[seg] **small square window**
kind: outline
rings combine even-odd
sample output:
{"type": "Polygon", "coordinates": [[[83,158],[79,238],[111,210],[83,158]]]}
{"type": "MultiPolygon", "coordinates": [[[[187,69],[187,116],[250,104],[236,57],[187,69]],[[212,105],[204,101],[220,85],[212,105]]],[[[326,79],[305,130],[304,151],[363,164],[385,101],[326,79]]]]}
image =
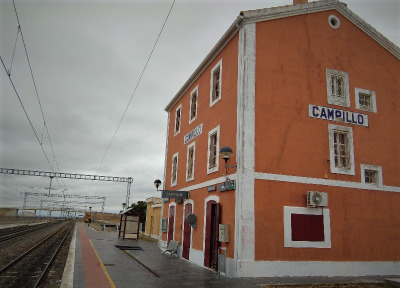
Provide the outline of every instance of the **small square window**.
{"type": "Polygon", "coordinates": [[[354,162],[353,136],[351,127],[328,124],[329,136],[330,162],[331,172],[334,173],[351,175],[355,175],[354,162]]]}
{"type": "Polygon", "coordinates": [[[373,112],[377,113],[376,99],[376,95],[375,91],[362,89],[358,88],[355,88],[355,95],[356,99],[355,100],[356,104],[356,108],[361,110],[373,112]]]}
{"type": "Polygon", "coordinates": [[[179,134],[181,125],[181,119],[182,105],[178,105],[180,106],[176,109],[175,114],[175,121],[174,136],[178,134],[179,134]]]}
{"type": "Polygon", "coordinates": [[[211,107],[221,99],[222,81],[222,58],[213,68],[211,72],[210,87],[210,107],[211,107]]]}
{"type": "Polygon", "coordinates": [[[361,164],[361,181],[362,183],[372,185],[379,186],[383,185],[382,172],[382,167],[380,166],[371,165],[361,164]]]}
{"type": "Polygon", "coordinates": [[[196,86],[195,90],[194,88],[190,95],[190,109],[189,114],[190,112],[189,119],[189,124],[193,122],[196,119],[197,115],[197,109],[198,103],[197,105],[198,99],[198,86],[196,86]]]}
{"type": "Polygon", "coordinates": [[[219,159],[219,142],[220,126],[217,126],[217,127],[211,130],[208,134],[208,155],[207,174],[212,173],[218,171],[219,159]]]}
{"type": "Polygon", "coordinates": [[[327,87],[328,103],[330,104],[342,106],[346,107],[350,107],[349,90],[349,86],[348,73],[326,68],[327,87]]]}
{"type": "Polygon", "coordinates": [[[171,178],[171,186],[175,186],[177,184],[178,162],[178,152],[174,154],[172,160],[171,178]]]}
{"type": "Polygon", "coordinates": [[[194,180],[194,173],[195,155],[195,142],[194,142],[188,146],[187,151],[187,162],[186,177],[186,181],[189,181],[194,180]]]}

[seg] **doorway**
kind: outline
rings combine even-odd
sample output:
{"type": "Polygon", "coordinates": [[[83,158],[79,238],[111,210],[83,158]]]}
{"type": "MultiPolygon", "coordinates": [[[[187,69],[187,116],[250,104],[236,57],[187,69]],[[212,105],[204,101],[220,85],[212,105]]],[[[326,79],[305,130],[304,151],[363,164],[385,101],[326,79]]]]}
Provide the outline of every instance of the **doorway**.
{"type": "Polygon", "coordinates": [[[168,233],[167,244],[168,245],[170,241],[174,239],[174,229],[175,211],[175,206],[170,206],[169,211],[168,229],[168,233]]]}
{"type": "Polygon", "coordinates": [[[204,266],[211,268],[214,270],[218,270],[218,249],[219,245],[218,238],[218,232],[220,221],[220,204],[213,200],[207,202],[206,207],[206,226],[205,245],[204,262],[204,266]]]}
{"type": "Polygon", "coordinates": [[[185,206],[184,220],[184,224],[183,243],[182,258],[189,260],[189,256],[191,241],[191,227],[188,223],[186,219],[187,215],[192,213],[192,205],[191,203],[187,203],[185,206]]]}

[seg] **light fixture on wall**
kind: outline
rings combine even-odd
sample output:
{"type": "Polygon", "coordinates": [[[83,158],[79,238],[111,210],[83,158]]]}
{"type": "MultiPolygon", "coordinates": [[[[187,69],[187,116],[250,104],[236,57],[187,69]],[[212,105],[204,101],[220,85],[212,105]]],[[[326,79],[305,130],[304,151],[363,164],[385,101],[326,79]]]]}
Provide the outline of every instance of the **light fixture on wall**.
{"type": "Polygon", "coordinates": [[[154,182],[154,184],[157,189],[158,192],[158,189],[160,186],[162,182],[160,181],[162,180],[156,179],[154,182]]]}
{"type": "Polygon", "coordinates": [[[225,162],[226,173],[228,173],[229,168],[237,168],[237,166],[235,165],[228,165],[228,162],[233,153],[233,151],[230,147],[226,146],[224,146],[220,149],[219,153],[222,158],[225,162]]]}

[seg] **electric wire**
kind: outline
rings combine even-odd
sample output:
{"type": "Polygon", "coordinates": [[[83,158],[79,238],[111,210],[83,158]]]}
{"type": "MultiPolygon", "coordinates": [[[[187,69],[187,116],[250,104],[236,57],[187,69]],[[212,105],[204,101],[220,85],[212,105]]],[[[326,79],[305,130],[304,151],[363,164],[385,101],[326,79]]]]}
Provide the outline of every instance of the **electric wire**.
{"type": "Polygon", "coordinates": [[[140,76],[132,94],[125,109],[117,127],[106,149],[106,151],[102,159],[98,168],[97,169],[96,174],[98,174],[98,172],[104,161],[108,153],[113,142],[126,114],[129,107],[138,87],[144,74],[146,69],[155,49],[161,35],[168,19],[173,8],[175,3],[175,0],[174,0],[169,10],[169,11],[156,40],[154,44],[150,54],[148,58],[140,76]]]}

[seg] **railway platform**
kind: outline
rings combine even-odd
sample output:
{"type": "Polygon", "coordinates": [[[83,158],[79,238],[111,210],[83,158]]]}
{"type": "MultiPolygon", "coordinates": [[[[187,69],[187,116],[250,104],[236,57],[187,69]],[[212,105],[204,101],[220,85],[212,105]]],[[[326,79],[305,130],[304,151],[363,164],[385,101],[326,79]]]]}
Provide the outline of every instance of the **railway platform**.
{"type": "Polygon", "coordinates": [[[71,245],[70,253],[65,270],[61,287],[88,288],[119,287],[117,288],[132,287],[226,287],[267,287],[272,284],[286,284],[333,283],[382,283],[387,277],[316,277],[264,278],[231,278],[222,276],[214,271],[200,267],[185,260],[174,256],[163,255],[156,242],[141,240],[126,240],[118,239],[118,234],[114,232],[97,231],[83,223],[78,223],[75,230],[76,236],[71,245]],[[120,250],[114,245],[127,246],[136,246],[138,250],[120,250]]]}

